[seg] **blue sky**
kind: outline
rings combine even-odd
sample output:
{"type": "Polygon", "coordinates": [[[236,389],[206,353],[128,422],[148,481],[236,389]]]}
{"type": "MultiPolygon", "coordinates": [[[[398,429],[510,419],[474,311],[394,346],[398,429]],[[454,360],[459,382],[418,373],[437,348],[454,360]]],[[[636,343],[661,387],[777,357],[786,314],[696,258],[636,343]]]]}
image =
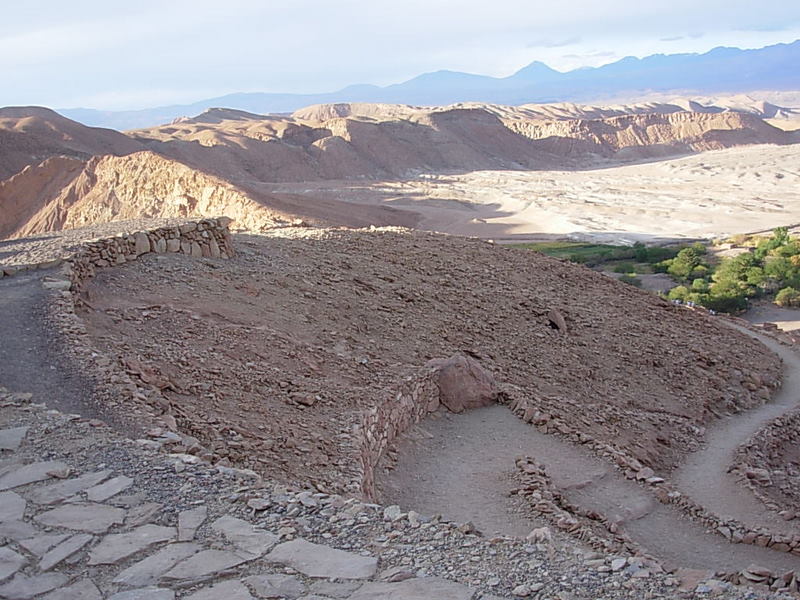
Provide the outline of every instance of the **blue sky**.
{"type": "Polygon", "coordinates": [[[116,110],[189,102],[239,91],[294,92],[325,92],[354,83],[391,84],[431,70],[450,69],[504,77],[536,59],[560,70],[608,63],[627,55],[643,56],[655,53],[702,52],[721,45],[751,48],[800,39],[800,3],[796,0],[672,0],[668,2],[645,2],[641,0],[391,0],[288,0],[284,2],[245,0],[139,0],[125,3],[113,0],[30,0],[5,4],[0,22],[0,70],[3,74],[0,106],[34,104],[65,108],[76,106],[116,110]]]}

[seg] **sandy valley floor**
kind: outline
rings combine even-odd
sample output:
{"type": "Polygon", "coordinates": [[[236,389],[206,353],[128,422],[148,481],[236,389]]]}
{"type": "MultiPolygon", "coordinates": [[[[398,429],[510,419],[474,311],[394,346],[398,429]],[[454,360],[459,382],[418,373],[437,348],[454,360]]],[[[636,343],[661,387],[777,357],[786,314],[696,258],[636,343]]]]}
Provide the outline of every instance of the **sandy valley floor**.
{"type": "Polygon", "coordinates": [[[662,161],[580,171],[482,171],[443,175],[423,175],[400,182],[365,183],[335,182],[272,185],[274,191],[352,201],[357,204],[386,205],[418,213],[420,228],[496,239],[541,237],[548,234],[600,240],[642,240],[719,237],[735,233],[767,230],[777,226],[800,223],[800,145],[782,146],[763,145],[729,149],[662,161]]]}

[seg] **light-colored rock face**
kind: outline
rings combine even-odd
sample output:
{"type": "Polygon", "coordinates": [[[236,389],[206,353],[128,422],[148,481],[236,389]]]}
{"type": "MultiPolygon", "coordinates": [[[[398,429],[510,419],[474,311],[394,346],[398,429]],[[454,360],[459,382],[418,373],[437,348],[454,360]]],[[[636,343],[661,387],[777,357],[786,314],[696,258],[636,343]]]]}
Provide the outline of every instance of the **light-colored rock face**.
{"type": "Polygon", "coordinates": [[[31,195],[37,198],[38,211],[32,214],[20,209],[13,220],[0,217],[0,237],[20,237],[44,231],[78,227],[89,224],[150,216],[169,217],[190,217],[218,214],[225,214],[237,220],[243,227],[258,230],[275,224],[278,215],[266,209],[247,193],[224,181],[150,152],[140,152],[125,157],[107,156],[90,160],[78,171],[72,162],[61,167],[53,161],[31,168],[26,174],[0,185],[0,204],[31,195]],[[60,176],[62,186],[44,186],[41,181],[60,176]],[[67,167],[69,171],[62,176],[61,169],[67,167]]]}

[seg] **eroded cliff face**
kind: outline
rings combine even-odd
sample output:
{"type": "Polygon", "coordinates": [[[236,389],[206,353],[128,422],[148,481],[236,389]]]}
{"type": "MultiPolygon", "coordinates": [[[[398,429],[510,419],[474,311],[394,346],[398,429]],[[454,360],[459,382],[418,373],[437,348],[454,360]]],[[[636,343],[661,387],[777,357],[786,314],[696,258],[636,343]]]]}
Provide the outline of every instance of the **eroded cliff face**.
{"type": "Polygon", "coordinates": [[[787,133],[773,127],[754,115],[731,112],[713,114],[684,112],[667,114],[637,114],[604,119],[535,121],[509,118],[503,122],[512,130],[533,140],[543,150],[560,156],[573,157],[590,154],[627,160],[722,149],[747,144],[768,143],[781,144],[793,141],[787,133]]]}
{"type": "Polygon", "coordinates": [[[66,159],[51,159],[5,182],[0,189],[0,203],[28,208],[15,211],[16,218],[7,222],[4,214],[0,219],[0,232],[6,237],[21,237],[46,231],[77,227],[100,222],[151,217],[199,217],[210,214],[225,214],[235,219],[241,227],[258,231],[284,221],[286,217],[261,205],[245,192],[226,182],[174,161],[146,151],[122,157],[110,156],[95,157],[85,163],[66,159]],[[31,213],[26,198],[36,198],[36,211],[25,220],[23,215],[31,213]]]}

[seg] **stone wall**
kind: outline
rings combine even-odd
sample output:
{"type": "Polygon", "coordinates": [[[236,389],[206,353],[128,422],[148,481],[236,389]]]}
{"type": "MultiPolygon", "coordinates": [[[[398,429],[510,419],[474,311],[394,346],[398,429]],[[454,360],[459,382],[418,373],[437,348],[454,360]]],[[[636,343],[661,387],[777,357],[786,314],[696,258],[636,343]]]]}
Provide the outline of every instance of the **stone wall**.
{"type": "Polygon", "coordinates": [[[228,227],[232,221],[227,216],[214,219],[204,219],[170,227],[165,227],[86,242],[69,261],[69,273],[73,292],[81,291],[86,281],[93,277],[97,269],[124,264],[148,253],[179,253],[195,257],[220,258],[230,258],[234,256],[234,250],[228,227]]]}
{"type": "Polygon", "coordinates": [[[152,431],[164,433],[148,443],[169,452],[188,453],[210,462],[220,458],[201,445],[197,439],[179,432],[177,422],[169,402],[159,389],[153,386],[143,386],[135,382],[113,357],[107,356],[91,343],[85,325],[76,312],[76,306],[84,302],[81,292],[98,269],[121,265],[134,260],[147,253],[177,253],[196,257],[229,258],[235,255],[228,227],[232,219],[224,217],[187,222],[83,242],[70,255],[60,259],[61,269],[58,275],[45,277],[42,283],[45,287],[61,291],[51,297],[47,318],[49,325],[70,341],[70,352],[83,370],[97,380],[103,382],[105,401],[110,409],[125,408],[121,412],[128,427],[136,431],[157,425],[152,431]]]}
{"type": "Polygon", "coordinates": [[[440,408],[440,394],[436,379],[436,368],[426,367],[418,375],[410,377],[403,382],[394,396],[364,413],[356,437],[359,444],[358,448],[361,473],[360,488],[364,498],[371,501],[376,499],[375,479],[374,475],[375,469],[387,450],[397,437],[407,431],[426,416],[440,408]]]}
{"type": "Polygon", "coordinates": [[[737,450],[734,466],[734,470],[745,484],[769,508],[779,513],[786,521],[800,518],[800,482],[797,477],[798,468],[787,455],[800,445],[800,410],[794,410],[775,419],[755,434],[737,450]]]}

